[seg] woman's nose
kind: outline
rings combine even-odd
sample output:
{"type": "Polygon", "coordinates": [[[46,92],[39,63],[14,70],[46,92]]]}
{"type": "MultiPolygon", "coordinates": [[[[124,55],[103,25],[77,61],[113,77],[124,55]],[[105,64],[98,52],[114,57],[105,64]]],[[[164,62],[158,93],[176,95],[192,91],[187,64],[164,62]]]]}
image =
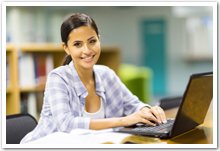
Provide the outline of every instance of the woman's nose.
{"type": "Polygon", "coordinates": [[[91,53],[91,51],[89,47],[85,44],[83,50],[84,53],[87,54],[91,53]]]}

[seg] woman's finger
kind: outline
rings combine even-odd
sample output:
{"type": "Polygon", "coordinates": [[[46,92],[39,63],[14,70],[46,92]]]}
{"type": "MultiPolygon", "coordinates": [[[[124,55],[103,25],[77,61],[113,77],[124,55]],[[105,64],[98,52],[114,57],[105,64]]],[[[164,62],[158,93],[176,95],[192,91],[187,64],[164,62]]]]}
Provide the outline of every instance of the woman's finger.
{"type": "Polygon", "coordinates": [[[141,121],[142,123],[147,124],[151,126],[156,126],[156,124],[152,122],[145,118],[142,118],[141,121]]]}
{"type": "Polygon", "coordinates": [[[161,118],[163,123],[166,123],[167,122],[166,117],[164,110],[163,110],[160,106],[158,110],[160,110],[160,112],[161,118]]]}
{"type": "Polygon", "coordinates": [[[149,111],[147,112],[142,112],[141,117],[149,121],[153,121],[150,123],[159,123],[158,119],[152,114],[153,113],[149,111]]]}
{"type": "Polygon", "coordinates": [[[153,107],[151,111],[152,111],[152,112],[156,117],[159,121],[161,123],[165,123],[166,121],[166,117],[164,112],[162,108],[158,106],[154,106],[156,107],[153,107]]]}
{"type": "Polygon", "coordinates": [[[152,109],[151,111],[158,121],[158,123],[162,123],[162,122],[159,111],[156,109],[152,109]]]}
{"type": "Polygon", "coordinates": [[[158,111],[159,111],[162,122],[165,123],[167,122],[166,117],[164,110],[160,107],[158,105],[158,111]]]}

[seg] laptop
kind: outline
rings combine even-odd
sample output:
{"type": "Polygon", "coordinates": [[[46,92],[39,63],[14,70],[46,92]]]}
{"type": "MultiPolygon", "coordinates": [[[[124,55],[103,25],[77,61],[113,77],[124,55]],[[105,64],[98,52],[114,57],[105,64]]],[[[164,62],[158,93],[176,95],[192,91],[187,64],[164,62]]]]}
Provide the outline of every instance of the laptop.
{"type": "Polygon", "coordinates": [[[167,119],[167,123],[163,124],[160,124],[156,126],[150,126],[147,124],[143,124],[139,123],[128,127],[120,127],[115,129],[115,131],[125,133],[129,133],[137,135],[142,135],[155,137],[162,138],[170,138],[181,134],[195,128],[197,126],[203,123],[210,104],[212,100],[213,94],[213,73],[211,72],[208,72],[204,73],[192,74],[189,79],[188,84],[185,91],[181,102],[175,118],[173,119],[167,119]]]}

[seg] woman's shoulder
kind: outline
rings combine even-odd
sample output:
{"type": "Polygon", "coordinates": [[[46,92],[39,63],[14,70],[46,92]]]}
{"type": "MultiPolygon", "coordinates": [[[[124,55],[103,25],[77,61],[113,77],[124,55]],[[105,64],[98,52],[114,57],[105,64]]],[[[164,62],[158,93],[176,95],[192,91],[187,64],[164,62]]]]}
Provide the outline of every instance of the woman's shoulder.
{"type": "Polygon", "coordinates": [[[68,69],[67,65],[63,65],[65,66],[61,66],[54,68],[53,71],[52,69],[50,73],[63,73],[67,71],[68,69]]]}
{"type": "Polygon", "coordinates": [[[60,66],[56,68],[55,68],[51,71],[50,72],[47,77],[48,80],[54,83],[55,82],[60,83],[61,81],[69,84],[72,83],[75,78],[74,79],[74,75],[70,74],[72,73],[70,67],[67,65],[63,65],[65,66],[60,66]]]}
{"type": "Polygon", "coordinates": [[[70,69],[68,65],[63,65],[65,66],[60,66],[56,68],[54,68],[54,69],[50,71],[48,75],[50,76],[57,75],[63,77],[67,77],[65,76],[69,77],[67,76],[71,75],[71,73],[70,69]]]}
{"type": "Polygon", "coordinates": [[[94,67],[94,71],[100,73],[100,74],[104,74],[113,72],[113,70],[107,66],[103,65],[95,65],[94,67]]]}
{"type": "Polygon", "coordinates": [[[115,71],[110,68],[110,67],[103,65],[95,65],[94,68],[95,73],[102,77],[106,78],[110,78],[111,79],[116,76],[116,75],[115,71]]]}

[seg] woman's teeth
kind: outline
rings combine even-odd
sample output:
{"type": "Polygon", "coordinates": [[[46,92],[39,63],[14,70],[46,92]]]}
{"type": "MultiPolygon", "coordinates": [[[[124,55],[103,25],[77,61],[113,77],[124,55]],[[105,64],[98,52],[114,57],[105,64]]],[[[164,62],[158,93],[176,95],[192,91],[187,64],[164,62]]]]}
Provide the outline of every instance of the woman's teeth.
{"type": "Polygon", "coordinates": [[[86,61],[89,61],[93,59],[93,56],[89,56],[87,57],[83,57],[82,59],[86,61]]]}

